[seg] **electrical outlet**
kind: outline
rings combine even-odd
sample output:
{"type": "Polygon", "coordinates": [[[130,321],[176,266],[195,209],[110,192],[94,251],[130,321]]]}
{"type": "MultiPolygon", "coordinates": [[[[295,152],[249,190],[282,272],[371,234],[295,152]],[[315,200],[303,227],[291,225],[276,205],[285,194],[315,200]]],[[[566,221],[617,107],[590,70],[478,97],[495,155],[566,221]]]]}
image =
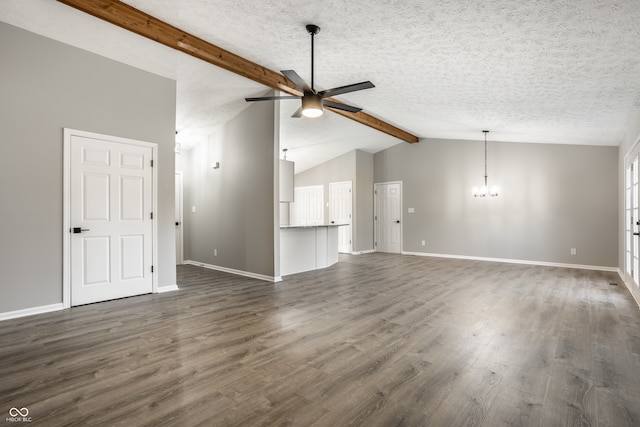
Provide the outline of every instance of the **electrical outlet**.
{"type": "Polygon", "coordinates": [[[422,246],[426,246],[426,244],[425,240],[422,240],[421,242],[422,246]]]}
{"type": "Polygon", "coordinates": [[[576,255],[577,253],[577,252],[576,248],[571,248],[570,250],[570,254],[572,255],[576,255]]]}
{"type": "Polygon", "coordinates": [[[214,256],[218,257],[216,256],[218,256],[217,249],[214,249],[214,256]]]}

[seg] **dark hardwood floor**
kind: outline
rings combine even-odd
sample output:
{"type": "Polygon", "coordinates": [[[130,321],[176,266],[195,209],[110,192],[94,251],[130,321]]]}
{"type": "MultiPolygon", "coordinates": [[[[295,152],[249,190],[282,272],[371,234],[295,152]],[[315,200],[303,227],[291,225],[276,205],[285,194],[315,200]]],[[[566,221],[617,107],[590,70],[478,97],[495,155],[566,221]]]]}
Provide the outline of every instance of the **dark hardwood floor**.
{"type": "Polygon", "coordinates": [[[282,425],[315,426],[640,426],[640,311],[624,286],[613,273],[535,266],[378,254],[341,257],[340,264],[322,271],[291,275],[275,285],[192,266],[178,266],[180,291],[105,302],[42,315],[0,322],[0,420],[7,425],[25,425],[8,421],[10,408],[28,408],[32,426],[102,425],[151,426],[275,426],[282,425]]]}

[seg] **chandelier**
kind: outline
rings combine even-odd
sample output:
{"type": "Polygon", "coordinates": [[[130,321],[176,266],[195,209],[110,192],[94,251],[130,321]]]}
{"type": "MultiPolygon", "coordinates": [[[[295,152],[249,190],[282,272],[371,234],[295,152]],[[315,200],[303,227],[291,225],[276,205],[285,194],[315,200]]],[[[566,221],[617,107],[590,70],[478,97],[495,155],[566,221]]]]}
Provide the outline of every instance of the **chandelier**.
{"type": "Polygon", "coordinates": [[[485,197],[487,196],[494,197],[498,196],[498,187],[496,186],[489,188],[488,184],[487,161],[487,134],[490,130],[483,130],[484,136],[484,185],[479,187],[473,187],[473,193],[474,197],[485,197]]]}

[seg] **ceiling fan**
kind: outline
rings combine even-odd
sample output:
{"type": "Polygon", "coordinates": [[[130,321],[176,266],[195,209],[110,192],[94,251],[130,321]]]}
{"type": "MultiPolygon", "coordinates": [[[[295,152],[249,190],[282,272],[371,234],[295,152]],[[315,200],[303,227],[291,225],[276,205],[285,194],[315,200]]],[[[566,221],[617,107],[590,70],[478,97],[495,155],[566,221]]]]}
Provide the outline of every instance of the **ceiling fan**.
{"type": "Polygon", "coordinates": [[[302,105],[291,117],[299,118],[302,115],[309,117],[317,117],[323,114],[323,107],[327,107],[355,113],[363,109],[325,99],[334,96],[375,87],[370,81],[369,81],[318,91],[314,90],[314,36],[319,33],[320,27],[309,23],[305,28],[311,36],[311,86],[309,87],[303,79],[293,70],[282,70],[281,73],[291,81],[299,90],[303,92],[303,96],[272,96],[252,98],[245,98],[246,102],[261,101],[269,101],[285,99],[302,99],[302,105]]]}

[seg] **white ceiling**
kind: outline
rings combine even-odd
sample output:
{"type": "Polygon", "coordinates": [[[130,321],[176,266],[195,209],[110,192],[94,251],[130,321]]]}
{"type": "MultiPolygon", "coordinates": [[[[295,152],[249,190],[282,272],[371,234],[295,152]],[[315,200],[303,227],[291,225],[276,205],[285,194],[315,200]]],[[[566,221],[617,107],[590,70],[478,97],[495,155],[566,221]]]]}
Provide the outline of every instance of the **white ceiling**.
{"type": "MultiPolygon", "coordinates": [[[[490,129],[489,140],[597,145],[619,145],[633,110],[640,107],[640,9],[637,0],[482,0],[384,0],[361,2],[329,0],[125,0],[129,4],[182,29],[273,70],[294,69],[305,79],[310,81],[310,39],[303,26],[311,22],[323,28],[316,38],[316,89],[323,89],[371,79],[376,88],[339,96],[344,102],[363,107],[365,111],[423,138],[483,140],[482,129],[490,129]]],[[[177,80],[177,125],[180,139],[186,146],[204,140],[217,127],[248,106],[243,97],[266,94],[265,87],[135,35],[52,0],[3,0],[0,4],[0,20],[131,65],[177,80]]],[[[281,101],[281,146],[289,148],[288,159],[296,161],[297,172],[356,148],[376,152],[401,141],[329,112],[319,119],[294,119],[289,117],[298,107],[297,101],[281,101]]]]}

